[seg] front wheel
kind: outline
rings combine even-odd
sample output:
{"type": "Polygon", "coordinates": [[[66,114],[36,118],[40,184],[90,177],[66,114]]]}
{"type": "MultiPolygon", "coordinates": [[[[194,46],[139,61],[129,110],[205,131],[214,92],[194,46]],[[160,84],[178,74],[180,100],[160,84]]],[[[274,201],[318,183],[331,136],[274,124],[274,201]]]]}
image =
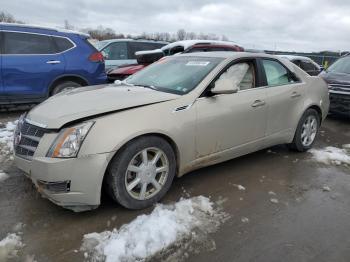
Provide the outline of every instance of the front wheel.
{"type": "Polygon", "coordinates": [[[152,205],[160,200],[164,196],[171,186],[176,170],[176,160],[174,152],[168,142],[161,138],[156,136],[149,136],[139,138],[131,142],[120,151],[113,159],[108,170],[106,181],[109,193],[113,199],[120,203],[124,207],[132,209],[141,209],[152,205]]]}
{"type": "Polygon", "coordinates": [[[61,92],[72,89],[77,88],[82,86],[81,84],[76,82],[70,81],[65,81],[56,85],[52,90],[51,95],[55,95],[61,92]]]}
{"type": "Polygon", "coordinates": [[[320,117],[317,111],[313,109],[308,109],[303,115],[300,120],[292,143],[290,145],[291,148],[300,152],[304,152],[310,149],[313,145],[315,141],[318,131],[320,124],[320,117]]]}

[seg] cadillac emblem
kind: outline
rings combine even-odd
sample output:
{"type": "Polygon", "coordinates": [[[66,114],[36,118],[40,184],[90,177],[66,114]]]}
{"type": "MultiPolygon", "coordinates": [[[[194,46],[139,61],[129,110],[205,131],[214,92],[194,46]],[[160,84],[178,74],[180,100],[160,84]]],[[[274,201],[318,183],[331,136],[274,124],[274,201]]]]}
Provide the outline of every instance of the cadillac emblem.
{"type": "Polygon", "coordinates": [[[15,135],[14,142],[15,147],[16,146],[21,142],[22,136],[21,132],[20,131],[15,135]]]}

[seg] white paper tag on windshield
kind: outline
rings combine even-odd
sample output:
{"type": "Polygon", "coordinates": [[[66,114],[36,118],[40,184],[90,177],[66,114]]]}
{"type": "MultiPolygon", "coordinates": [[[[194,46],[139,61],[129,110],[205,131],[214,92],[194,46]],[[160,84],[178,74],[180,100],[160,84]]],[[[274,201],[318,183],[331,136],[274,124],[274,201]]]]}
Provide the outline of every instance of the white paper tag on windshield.
{"type": "Polygon", "coordinates": [[[206,66],[211,62],[207,61],[191,61],[187,62],[186,66],[206,66]]]}

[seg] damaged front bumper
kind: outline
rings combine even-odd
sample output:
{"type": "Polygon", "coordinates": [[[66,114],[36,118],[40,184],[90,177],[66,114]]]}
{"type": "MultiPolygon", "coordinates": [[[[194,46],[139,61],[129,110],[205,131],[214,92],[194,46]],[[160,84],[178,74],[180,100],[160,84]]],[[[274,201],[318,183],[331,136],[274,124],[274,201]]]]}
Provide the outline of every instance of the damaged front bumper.
{"type": "Polygon", "coordinates": [[[101,191],[104,174],[108,164],[108,154],[97,154],[75,158],[69,158],[65,159],[42,157],[34,157],[31,161],[14,155],[15,163],[32,181],[43,197],[47,198],[57,205],[70,209],[77,212],[94,209],[98,207],[100,203],[101,191]]]}

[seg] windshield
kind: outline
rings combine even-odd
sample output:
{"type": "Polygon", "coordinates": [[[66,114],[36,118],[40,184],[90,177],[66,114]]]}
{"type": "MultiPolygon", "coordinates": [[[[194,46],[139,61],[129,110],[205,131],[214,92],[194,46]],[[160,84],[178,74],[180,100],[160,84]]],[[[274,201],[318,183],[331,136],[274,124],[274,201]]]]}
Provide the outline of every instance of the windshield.
{"type": "Polygon", "coordinates": [[[350,57],[344,57],[339,59],[326,70],[330,72],[341,73],[350,74],[350,57]]]}
{"type": "Polygon", "coordinates": [[[126,79],[126,83],[134,85],[147,87],[161,91],[179,94],[184,94],[189,92],[194,89],[205,76],[223,60],[222,58],[194,57],[168,57],[160,60],[126,79]]]}

